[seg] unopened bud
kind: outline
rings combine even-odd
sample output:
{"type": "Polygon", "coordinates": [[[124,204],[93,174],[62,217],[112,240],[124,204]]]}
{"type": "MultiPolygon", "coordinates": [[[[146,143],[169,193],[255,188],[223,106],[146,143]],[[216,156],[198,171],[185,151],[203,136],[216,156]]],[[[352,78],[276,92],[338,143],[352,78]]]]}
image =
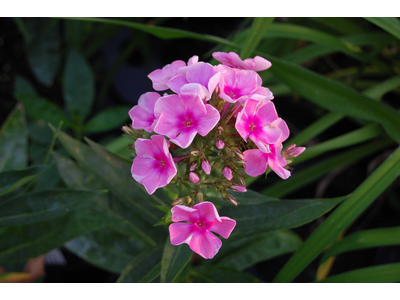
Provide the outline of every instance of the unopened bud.
{"type": "Polygon", "coordinates": [[[224,131],[223,127],[221,126],[220,125],[217,129],[217,133],[220,134],[224,131]]]}
{"type": "Polygon", "coordinates": [[[185,198],[181,197],[172,202],[172,206],[179,205],[183,205],[184,203],[184,199],[185,198]]]}
{"type": "Polygon", "coordinates": [[[224,167],[223,171],[222,172],[224,177],[228,180],[232,180],[233,176],[232,171],[229,167],[224,167]]]}
{"type": "Polygon", "coordinates": [[[226,194],[229,195],[225,198],[224,199],[228,202],[234,205],[234,206],[238,206],[238,204],[240,204],[235,198],[235,197],[230,194],[226,194]]]}
{"type": "Polygon", "coordinates": [[[197,163],[193,163],[190,167],[190,171],[193,171],[197,168],[198,164],[197,163]]]}
{"type": "Polygon", "coordinates": [[[122,130],[125,134],[127,136],[131,138],[137,138],[138,136],[138,132],[134,130],[131,126],[124,125],[123,127],[122,125],[122,130]]]}
{"type": "Polygon", "coordinates": [[[196,199],[196,203],[200,203],[203,202],[203,195],[200,191],[198,194],[197,192],[196,199]]]}
{"type": "Polygon", "coordinates": [[[306,148],[304,147],[296,147],[296,145],[295,144],[291,144],[283,150],[282,156],[285,158],[291,158],[296,157],[301,154],[301,153],[305,151],[306,148]]]}
{"type": "Polygon", "coordinates": [[[199,151],[197,150],[193,150],[189,153],[193,156],[198,156],[199,155],[199,151]]]}
{"type": "Polygon", "coordinates": [[[209,161],[206,159],[204,159],[202,163],[202,168],[204,172],[208,175],[210,175],[211,171],[211,167],[209,161]]]}
{"type": "Polygon", "coordinates": [[[242,152],[236,147],[232,150],[234,150],[234,152],[239,158],[243,159],[244,157],[242,152]]]}
{"type": "Polygon", "coordinates": [[[232,191],[233,190],[237,192],[246,192],[247,190],[244,186],[238,185],[232,185],[229,187],[232,191]]]}
{"type": "Polygon", "coordinates": [[[196,173],[192,172],[190,172],[189,176],[189,180],[193,183],[198,183],[200,179],[199,178],[199,177],[196,173]]]}
{"type": "Polygon", "coordinates": [[[216,147],[220,150],[224,148],[225,147],[225,143],[221,140],[220,140],[216,142],[216,147]]]}

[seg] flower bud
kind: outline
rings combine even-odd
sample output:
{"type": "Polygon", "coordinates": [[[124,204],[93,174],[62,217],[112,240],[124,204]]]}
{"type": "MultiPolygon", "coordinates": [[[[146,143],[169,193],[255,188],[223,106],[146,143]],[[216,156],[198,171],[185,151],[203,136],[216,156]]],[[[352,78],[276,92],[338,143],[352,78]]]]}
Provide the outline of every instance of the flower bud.
{"type": "Polygon", "coordinates": [[[225,143],[221,140],[220,140],[216,142],[216,147],[220,150],[224,148],[225,147],[225,143]]]}
{"type": "Polygon", "coordinates": [[[198,183],[200,179],[199,178],[199,177],[196,173],[192,172],[190,172],[189,176],[189,180],[193,183],[198,183]]]}
{"type": "Polygon", "coordinates": [[[301,153],[305,151],[306,148],[304,147],[296,147],[296,145],[295,144],[291,144],[283,150],[282,156],[285,158],[291,158],[296,157],[301,154],[301,153]]]}
{"type": "Polygon", "coordinates": [[[233,190],[237,192],[246,192],[247,190],[244,186],[236,185],[232,185],[229,187],[232,191],[233,190]]]}
{"type": "Polygon", "coordinates": [[[209,161],[206,159],[204,159],[202,163],[202,168],[204,172],[208,175],[210,175],[211,171],[211,167],[209,161]]]}
{"type": "Polygon", "coordinates": [[[191,155],[196,157],[197,156],[199,155],[199,151],[197,150],[192,150],[190,153],[191,155]]]}
{"type": "Polygon", "coordinates": [[[173,206],[178,205],[184,205],[184,197],[181,197],[179,198],[174,201],[173,201],[171,205],[173,206]]]}
{"type": "Polygon", "coordinates": [[[196,203],[200,203],[203,202],[203,195],[200,191],[198,194],[197,192],[196,199],[196,203]]]}
{"type": "Polygon", "coordinates": [[[234,205],[234,206],[238,206],[238,204],[240,204],[235,198],[235,197],[230,194],[226,194],[226,197],[222,197],[225,198],[223,199],[230,203],[234,205]]]}
{"type": "Polygon", "coordinates": [[[197,163],[193,163],[190,167],[190,171],[193,171],[197,168],[198,164],[197,163]]]}
{"type": "Polygon", "coordinates": [[[233,176],[231,169],[228,167],[224,167],[223,171],[222,172],[224,177],[228,180],[232,180],[233,176]]]}

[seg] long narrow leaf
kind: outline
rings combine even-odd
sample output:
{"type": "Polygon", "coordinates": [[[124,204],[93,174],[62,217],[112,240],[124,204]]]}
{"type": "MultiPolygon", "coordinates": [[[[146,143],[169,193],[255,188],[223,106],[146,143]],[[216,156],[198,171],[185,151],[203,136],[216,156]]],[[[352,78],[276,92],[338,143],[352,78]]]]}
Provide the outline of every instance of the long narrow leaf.
{"type": "Polygon", "coordinates": [[[256,48],[263,37],[263,35],[266,31],[274,19],[273,17],[270,17],[266,18],[254,18],[253,21],[249,34],[243,47],[240,53],[241,59],[245,59],[251,56],[253,52],[256,48]]]}
{"type": "Polygon", "coordinates": [[[161,283],[170,283],[174,282],[189,262],[193,254],[193,252],[187,244],[182,244],[178,246],[172,245],[168,236],[164,249],[161,264],[161,283]]]}
{"type": "Polygon", "coordinates": [[[365,19],[366,19],[372,23],[373,23],[391,34],[399,39],[400,39],[400,21],[398,18],[392,17],[365,17],[365,19]]]}

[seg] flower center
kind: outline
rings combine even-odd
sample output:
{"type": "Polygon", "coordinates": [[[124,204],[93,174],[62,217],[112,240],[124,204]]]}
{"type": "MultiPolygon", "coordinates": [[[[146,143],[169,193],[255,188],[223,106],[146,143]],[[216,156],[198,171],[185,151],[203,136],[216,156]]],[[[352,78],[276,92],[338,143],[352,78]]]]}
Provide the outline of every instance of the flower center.
{"type": "Polygon", "coordinates": [[[192,125],[192,124],[191,120],[187,120],[185,123],[186,128],[187,127],[191,127],[192,125]]]}
{"type": "Polygon", "coordinates": [[[250,131],[254,131],[255,127],[255,126],[256,125],[253,124],[249,125],[249,127],[250,131]]]}
{"type": "Polygon", "coordinates": [[[201,227],[205,224],[201,222],[197,222],[197,224],[200,228],[201,227]]]}
{"type": "Polygon", "coordinates": [[[160,164],[162,167],[166,166],[166,164],[164,160],[162,160],[161,159],[160,164]]]}

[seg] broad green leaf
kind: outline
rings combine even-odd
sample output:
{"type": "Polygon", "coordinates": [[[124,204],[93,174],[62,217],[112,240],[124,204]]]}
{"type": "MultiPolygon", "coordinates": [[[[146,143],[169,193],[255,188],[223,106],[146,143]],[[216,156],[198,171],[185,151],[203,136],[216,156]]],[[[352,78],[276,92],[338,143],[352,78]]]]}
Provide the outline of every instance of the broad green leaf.
{"type": "Polygon", "coordinates": [[[190,275],[194,278],[196,283],[247,283],[260,283],[260,280],[250,275],[232,268],[212,266],[201,266],[189,271],[190,275]]]}
{"type": "MultiPolygon", "coordinates": [[[[391,140],[385,139],[387,140],[375,141],[371,142],[365,145],[362,145],[326,159],[307,168],[296,173],[285,181],[280,181],[270,187],[265,189],[260,192],[264,195],[267,195],[271,197],[281,197],[289,194],[299,188],[303,187],[307,184],[312,182],[331,171],[347,164],[356,162],[363,158],[387,147],[392,144],[391,140]]],[[[292,165],[296,163],[295,159],[292,165]]]]}
{"type": "Polygon", "coordinates": [[[330,214],[327,218],[313,233],[304,243],[301,247],[290,259],[281,270],[274,280],[276,282],[290,282],[330,244],[334,241],[341,232],[346,228],[375,200],[400,174],[400,148],[397,148],[354,192],[351,196],[346,199],[341,205],[330,214]]]}
{"type": "Polygon", "coordinates": [[[324,283],[379,283],[400,282],[400,263],[394,263],[392,264],[381,265],[364,268],[354,270],[329,277],[323,280],[317,282],[324,283]]]}
{"type": "Polygon", "coordinates": [[[400,39],[400,21],[398,18],[392,17],[363,17],[366,19],[372,23],[373,23],[383,29],[399,39],[400,39]]]}
{"type": "Polygon", "coordinates": [[[163,251],[163,247],[158,246],[153,248],[138,255],[137,255],[123,271],[117,281],[117,283],[146,283],[155,282],[160,277],[161,269],[161,259],[163,251]]]}
{"type": "Polygon", "coordinates": [[[121,106],[115,106],[108,109],[103,110],[88,121],[85,125],[83,129],[84,133],[92,133],[106,131],[117,128],[125,123],[129,118],[128,113],[131,107],[121,106]]]}
{"type": "Polygon", "coordinates": [[[67,110],[76,123],[82,122],[90,112],[94,96],[94,80],[92,72],[89,65],[81,54],[75,50],[74,50],[69,53],[66,64],[64,75],[64,98],[67,110]]]}
{"type": "Polygon", "coordinates": [[[106,228],[98,231],[81,236],[73,240],[69,241],[64,245],[67,249],[86,261],[96,266],[114,273],[121,273],[124,269],[134,258],[138,254],[144,250],[146,245],[140,245],[130,237],[117,232],[108,228],[106,228]]]}
{"type": "Polygon", "coordinates": [[[45,166],[33,166],[28,168],[20,170],[16,170],[6,171],[0,173],[0,196],[10,192],[20,187],[34,179],[38,177],[46,168],[45,166]]]}
{"type": "Polygon", "coordinates": [[[129,152],[128,146],[133,143],[133,140],[123,135],[121,136],[116,138],[111,141],[104,146],[108,151],[119,156],[124,159],[128,160],[132,159],[132,154],[130,150],[129,152]]]}
{"type": "Polygon", "coordinates": [[[337,255],[344,252],[375,247],[387,246],[392,245],[400,245],[400,227],[394,227],[392,228],[387,228],[366,230],[354,233],[333,244],[333,246],[326,251],[321,259],[321,263],[327,260],[329,257],[337,255]]]}
{"type": "Polygon", "coordinates": [[[13,110],[7,118],[0,129],[0,171],[4,171],[18,169],[23,169],[27,167],[28,161],[28,132],[24,113],[25,113],[23,106],[18,104],[13,110]]]}
{"type": "Polygon", "coordinates": [[[270,232],[257,235],[257,239],[239,248],[222,258],[217,264],[220,266],[230,267],[242,270],[259,262],[266,260],[288,253],[296,251],[300,246],[302,242],[301,238],[295,233],[288,231],[276,231],[274,232],[270,232]]]}
{"type": "Polygon", "coordinates": [[[245,59],[251,56],[253,52],[257,47],[259,43],[263,37],[263,35],[273,21],[275,17],[270,17],[266,18],[254,18],[247,38],[240,53],[240,58],[245,59]]]}
{"type": "Polygon", "coordinates": [[[32,36],[31,43],[27,45],[27,49],[28,61],[37,79],[43,84],[47,86],[51,86],[58,70],[60,59],[60,44],[58,32],[58,20],[45,18],[24,18],[24,22],[26,25],[30,36],[32,36]]]}
{"type": "Polygon", "coordinates": [[[329,79],[289,62],[264,54],[259,54],[270,60],[274,67],[269,70],[281,81],[289,86],[294,90],[307,99],[327,109],[353,117],[380,123],[384,127],[386,131],[395,141],[400,142],[400,114],[389,106],[377,102],[338,82],[329,79]]]}
{"type": "Polygon", "coordinates": [[[241,234],[247,234],[255,232],[261,232],[298,227],[314,220],[332,209],[347,197],[338,197],[340,198],[322,199],[283,200],[275,201],[270,201],[263,204],[254,205],[237,207],[230,206],[221,208],[219,212],[220,216],[228,216],[233,219],[236,220],[237,224],[233,233],[234,235],[241,234]]]}
{"type": "Polygon", "coordinates": [[[72,211],[68,211],[65,215],[58,218],[33,224],[1,227],[2,238],[0,240],[0,263],[11,263],[26,260],[46,253],[55,248],[61,247],[64,243],[77,237],[115,224],[116,221],[114,217],[107,214],[104,210],[102,204],[95,201],[89,201],[77,210],[72,211]]]}
{"type": "Polygon", "coordinates": [[[52,190],[46,190],[29,193],[27,193],[13,197],[0,204],[0,226],[9,226],[31,224],[40,222],[56,218],[66,214],[70,211],[77,209],[100,193],[104,193],[104,191],[92,191],[63,189],[54,189],[52,190]]]}
{"type": "Polygon", "coordinates": [[[168,235],[165,245],[162,257],[161,264],[161,283],[172,283],[180,274],[189,262],[193,254],[193,252],[187,244],[182,244],[178,246],[171,245],[170,238],[168,235]]]}

